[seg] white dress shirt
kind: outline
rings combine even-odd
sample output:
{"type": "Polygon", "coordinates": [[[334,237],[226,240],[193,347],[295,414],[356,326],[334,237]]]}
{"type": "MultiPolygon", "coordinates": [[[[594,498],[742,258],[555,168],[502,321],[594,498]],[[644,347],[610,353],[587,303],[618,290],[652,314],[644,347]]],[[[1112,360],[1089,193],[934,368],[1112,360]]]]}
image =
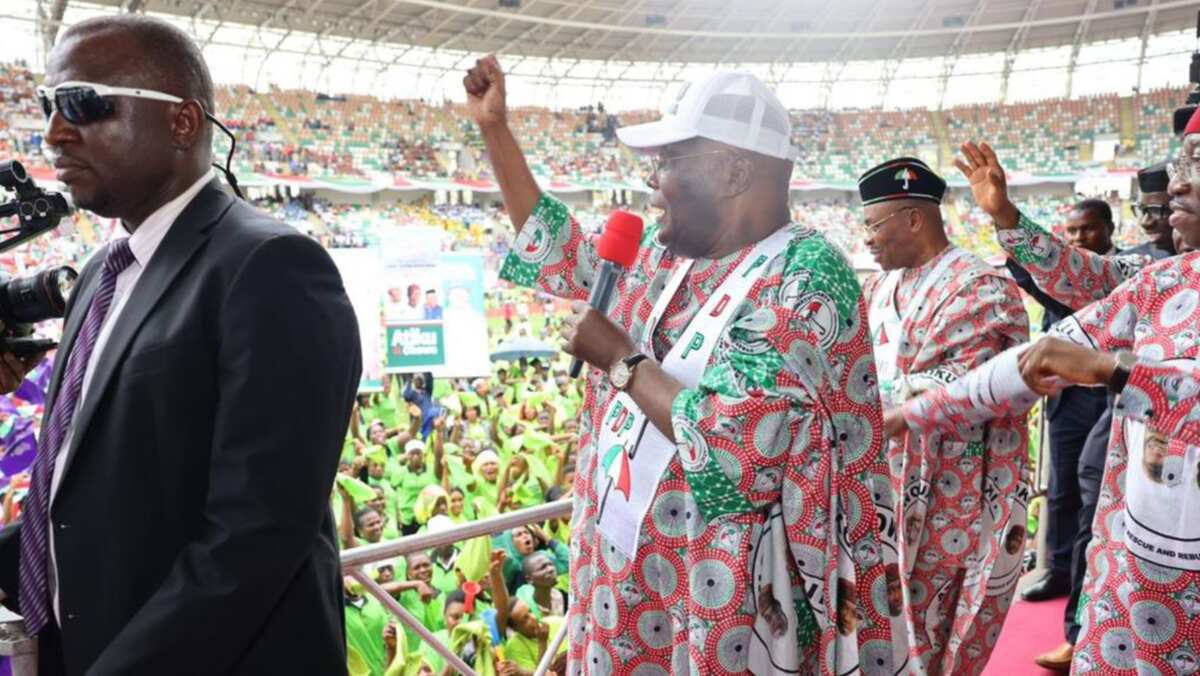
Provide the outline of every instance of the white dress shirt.
{"type": "MultiPolygon", "coordinates": [[[[129,246],[135,260],[117,276],[112,302],[88,360],[77,408],[86,398],[95,367],[133,289],[141,275],[174,222],[200,191],[214,176],[211,168],[206,174],[183,192],[148,216],[129,237],[129,246]]],[[[54,464],[50,494],[50,501],[52,505],[62,478],[67,454],[74,434],[73,425],[66,430],[54,464]]],[[[55,616],[61,625],[58,593],[56,581],[57,567],[54,543],[54,530],[52,522],[48,527],[51,564],[48,577],[53,593],[53,608],[55,616]]],[[[87,311],[84,307],[76,311],[87,311]]]]}

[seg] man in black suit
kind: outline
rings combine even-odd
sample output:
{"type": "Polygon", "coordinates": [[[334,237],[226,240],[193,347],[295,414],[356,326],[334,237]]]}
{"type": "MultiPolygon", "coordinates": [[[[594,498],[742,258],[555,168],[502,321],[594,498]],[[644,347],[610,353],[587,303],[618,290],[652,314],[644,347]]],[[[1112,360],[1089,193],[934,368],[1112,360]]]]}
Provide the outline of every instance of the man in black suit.
{"type": "Polygon", "coordinates": [[[345,673],[346,668],[338,550],[328,500],[362,365],[356,321],[335,265],[318,244],[225,193],[211,174],[213,90],[204,57],[184,34],[164,22],[132,14],[83,21],[65,31],[49,59],[41,101],[47,116],[46,143],[57,154],[56,171],[80,207],[121,220],[127,232],[96,253],[84,268],[68,307],[23,520],[0,533],[0,586],[39,639],[40,675],[345,673]]]}
{"type": "MultiPolygon", "coordinates": [[[[1022,592],[1024,599],[1037,601],[1066,595],[1071,589],[1073,547],[1076,539],[1081,502],[1077,471],[1080,455],[1088,433],[1107,406],[1105,392],[1094,388],[1070,387],[1057,396],[1047,400],[1046,409],[1050,441],[1050,477],[1042,523],[1046,524],[1049,567],[1043,577],[1022,592]]],[[[1111,238],[1115,228],[1110,206],[1102,200],[1088,199],[1077,203],[1069,214],[1065,230],[1070,244],[1101,254],[1115,253],[1111,238]]],[[[1018,284],[1044,307],[1043,331],[1074,312],[1039,289],[1030,276],[1016,261],[1009,259],[1005,264],[1018,284]]]]}

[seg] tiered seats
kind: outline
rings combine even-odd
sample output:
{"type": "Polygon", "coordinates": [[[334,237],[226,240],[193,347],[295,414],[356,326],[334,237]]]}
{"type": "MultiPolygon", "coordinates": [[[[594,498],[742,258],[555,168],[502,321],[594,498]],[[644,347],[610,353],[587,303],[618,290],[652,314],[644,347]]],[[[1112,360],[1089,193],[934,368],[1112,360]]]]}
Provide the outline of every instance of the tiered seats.
{"type": "Polygon", "coordinates": [[[1031,103],[965,106],[955,107],[943,112],[949,136],[953,142],[969,139],[989,141],[1006,167],[1017,171],[1035,174],[1073,174],[1089,165],[1093,142],[1098,135],[1117,133],[1119,121],[1118,98],[1115,94],[1076,100],[1054,99],[1031,103]]]}
{"type": "MultiPolygon", "coordinates": [[[[252,91],[244,86],[221,86],[217,92],[217,114],[239,136],[238,171],[313,176],[356,174],[370,176],[398,174],[418,178],[491,179],[478,132],[461,104],[433,104],[416,100],[385,100],[364,96],[330,97],[303,90],[252,91]]],[[[889,157],[912,155],[932,160],[964,139],[990,140],[1009,169],[1030,174],[1073,174],[1094,167],[1091,148],[1098,137],[1119,132],[1121,117],[1121,98],[1114,94],[1075,100],[1053,99],[1030,103],[965,105],[934,113],[922,110],[793,111],[794,140],[800,151],[796,175],[799,180],[850,183],[865,169],[889,157]],[[944,124],[945,136],[939,138],[938,116],[944,124]]],[[[544,108],[518,108],[509,117],[535,172],[548,180],[580,183],[639,182],[646,176],[649,164],[615,142],[611,123],[634,124],[658,117],[655,111],[625,112],[613,119],[600,108],[557,112],[544,108]]],[[[18,156],[33,164],[40,164],[41,115],[32,93],[36,76],[21,65],[0,66],[0,156],[18,156]]],[[[1179,149],[1170,132],[1171,111],[1186,98],[1184,88],[1154,90],[1134,98],[1133,147],[1122,147],[1114,166],[1140,166],[1160,160],[1179,149]]],[[[228,141],[216,134],[217,149],[224,151],[228,141]]]]}
{"type": "Polygon", "coordinates": [[[867,111],[794,111],[792,115],[793,139],[799,150],[797,176],[804,179],[843,182],[854,181],[865,170],[885,159],[902,156],[918,156],[931,152],[936,153],[937,143],[927,111],[867,111]]]}
{"type": "Polygon", "coordinates": [[[1144,164],[1154,163],[1176,155],[1180,148],[1180,142],[1173,136],[1172,121],[1173,111],[1182,104],[1186,97],[1188,89],[1180,87],[1156,89],[1141,95],[1139,99],[1140,105],[1135,106],[1136,119],[1136,139],[1139,157],[1144,164]]]}

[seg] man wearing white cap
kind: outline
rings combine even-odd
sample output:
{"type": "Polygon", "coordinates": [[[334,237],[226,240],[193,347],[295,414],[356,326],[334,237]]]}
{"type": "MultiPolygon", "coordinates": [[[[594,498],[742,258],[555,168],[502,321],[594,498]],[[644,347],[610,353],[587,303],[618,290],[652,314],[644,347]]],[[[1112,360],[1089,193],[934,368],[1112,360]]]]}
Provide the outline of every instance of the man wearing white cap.
{"type": "Polygon", "coordinates": [[[903,668],[906,652],[900,610],[887,593],[898,585],[891,499],[881,440],[881,413],[861,291],[845,258],[818,233],[791,223],[787,195],[793,160],[788,113],[771,91],[751,75],[719,72],[685,86],[658,122],[618,130],[619,139],[636,150],[655,154],[652,204],[663,213],[646,234],[636,262],[619,282],[615,304],[604,314],[584,306],[599,263],[594,245],[562,204],[540,191],[507,124],[504,77],[494,57],[480,60],[464,79],[470,113],[479,125],[518,236],[501,276],[576,301],[576,314],[564,328],[568,352],[592,365],[583,411],[571,541],[572,591],[569,625],[573,674],[839,673],[892,674],[903,668]]]}

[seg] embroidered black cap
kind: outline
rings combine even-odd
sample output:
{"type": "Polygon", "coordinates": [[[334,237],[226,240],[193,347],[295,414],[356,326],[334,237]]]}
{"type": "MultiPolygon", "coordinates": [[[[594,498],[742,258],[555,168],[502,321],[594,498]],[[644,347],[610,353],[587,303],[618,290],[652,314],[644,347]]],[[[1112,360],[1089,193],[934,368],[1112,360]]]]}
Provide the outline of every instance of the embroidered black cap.
{"type": "Polygon", "coordinates": [[[1161,163],[1139,170],[1137,176],[1141,193],[1162,192],[1166,192],[1168,188],[1169,180],[1166,163],[1161,163]]]}
{"type": "Polygon", "coordinates": [[[865,172],[858,180],[858,186],[863,206],[900,199],[922,199],[940,204],[946,189],[946,182],[922,161],[911,157],[903,157],[887,161],[865,172]]]}

